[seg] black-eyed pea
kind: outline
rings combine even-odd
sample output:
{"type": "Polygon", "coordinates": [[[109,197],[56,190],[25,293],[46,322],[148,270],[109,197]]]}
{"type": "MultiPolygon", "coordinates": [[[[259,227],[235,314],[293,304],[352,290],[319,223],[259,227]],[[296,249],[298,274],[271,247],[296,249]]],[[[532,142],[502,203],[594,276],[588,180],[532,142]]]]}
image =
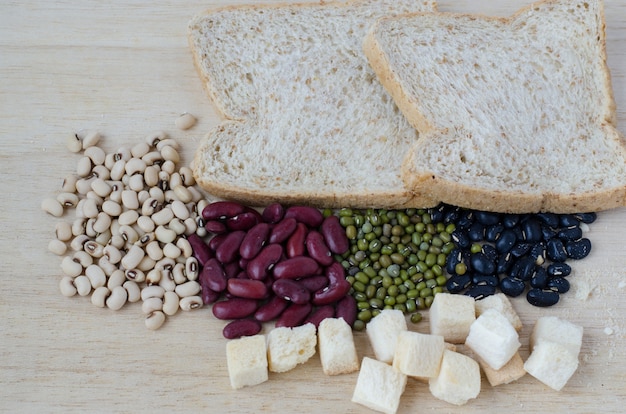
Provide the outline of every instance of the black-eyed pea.
{"type": "Polygon", "coordinates": [[[174,193],[178,199],[179,200],[184,203],[189,203],[189,202],[193,201],[194,197],[192,192],[189,189],[194,187],[186,187],[183,185],[179,185],[175,187],[173,187],[173,189],[174,193]]]}
{"type": "Polygon", "coordinates": [[[66,297],[71,297],[76,295],[77,294],[77,290],[75,285],[74,284],[74,278],[69,276],[65,276],[60,280],[59,285],[59,289],[62,295],[66,297]]]}
{"type": "Polygon", "coordinates": [[[120,225],[119,230],[119,235],[124,239],[125,243],[132,244],[136,243],[139,239],[139,234],[131,225],[127,224],[130,219],[130,217],[127,221],[126,217],[122,218],[126,212],[117,218],[120,225]]]}
{"type": "Polygon", "coordinates": [[[163,170],[163,166],[165,165],[165,161],[164,164],[161,165],[162,169],[158,172],[159,179],[159,183],[158,181],[157,187],[163,190],[163,191],[168,189],[169,188],[169,184],[170,172],[167,170],[163,170]]]}
{"type": "MultiPolygon", "coordinates": [[[[118,217],[118,221],[121,227],[122,226],[131,226],[136,223],[136,222],[139,217],[139,213],[135,210],[128,210],[121,213],[118,217]]],[[[137,233],[136,230],[135,233],[137,233]]]]}
{"type": "Polygon", "coordinates": [[[195,179],[192,170],[188,167],[184,166],[179,169],[179,174],[181,177],[183,185],[187,186],[191,186],[195,185],[195,179]]]}
{"type": "Polygon", "coordinates": [[[155,260],[146,255],[144,257],[137,267],[137,268],[145,273],[150,271],[150,270],[154,269],[156,262],[155,260]]]}
{"type": "Polygon", "coordinates": [[[84,245],[84,251],[88,253],[91,256],[95,258],[99,258],[103,256],[103,254],[104,246],[93,240],[88,240],[84,245]]]}
{"type": "Polygon", "coordinates": [[[155,311],[161,311],[163,307],[163,299],[158,297],[152,297],[142,301],[142,312],[147,315],[148,314],[155,311]]]}
{"type": "Polygon", "coordinates": [[[179,185],[182,185],[182,179],[178,171],[177,171],[170,175],[169,184],[170,188],[174,188],[179,185]]]}
{"type": "Polygon", "coordinates": [[[178,129],[185,130],[189,129],[194,126],[196,122],[196,118],[192,115],[188,113],[182,113],[175,121],[175,125],[178,129]]]}
{"type": "Polygon", "coordinates": [[[177,235],[175,231],[166,227],[162,225],[160,225],[155,229],[154,233],[156,240],[164,244],[171,243],[176,239],[177,235]]]}
{"type": "Polygon", "coordinates": [[[136,267],[141,261],[145,255],[145,251],[139,246],[133,244],[128,251],[124,256],[121,261],[122,267],[125,269],[132,269],[136,267]]]}
{"type": "Polygon", "coordinates": [[[170,203],[170,208],[174,216],[182,220],[185,220],[190,217],[190,212],[184,202],[183,202],[179,200],[175,200],[170,203]]]}
{"type": "Polygon", "coordinates": [[[76,277],[83,272],[83,266],[78,262],[74,260],[70,256],[66,256],[62,259],[61,266],[62,270],[64,274],[70,277],[76,277]]]}
{"type": "Polygon", "coordinates": [[[62,241],[57,239],[54,239],[49,241],[48,246],[48,250],[54,254],[58,256],[61,256],[65,254],[67,250],[67,246],[65,242],[62,241]]]}
{"type": "Polygon", "coordinates": [[[91,239],[95,238],[98,233],[97,232],[93,227],[94,224],[96,220],[95,218],[90,218],[86,221],[85,230],[85,234],[91,239]]]}
{"type": "Polygon", "coordinates": [[[92,174],[96,177],[105,180],[109,180],[110,178],[110,170],[104,165],[97,165],[93,167],[92,174]]]}
{"type": "Polygon", "coordinates": [[[134,191],[140,191],[144,188],[144,184],[143,175],[139,173],[136,174],[129,177],[127,187],[134,191]]]}
{"type": "Polygon", "coordinates": [[[149,145],[156,148],[156,145],[162,140],[168,139],[167,138],[167,134],[163,131],[156,131],[147,135],[144,141],[149,145]]]}
{"type": "MultiPolygon", "coordinates": [[[[142,176],[147,166],[145,162],[140,158],[132,158],[125,163],[125,171],[128,176],[132,176],[136,174],[142,176]]],[[[143,181],[143,176],[142,179],[143,181]]]]}
{"type": "Polygon", "coordinates": [[[107,280],[107,284],[106,286],[111,290],[116,287],[118,286],[122,286],[127,280],[125,274],[125,272],[120,269],[115,269],[109,276],[107,280]]]}
{"type": "Polygon", "coordinates": [[[150,152],[151,147],[148,143],[144,142],[140,142],[136,144],[135,144],[130,150],[132,157],[137,158],[141,158],[145,155],[150,152]]]}
{"type": "Polygon", "coordinates": [[[111,233],[110,229],[107,229],[107,230],[96,235],[94,241],[104,246],[106,246],[109,242],[111,238],[111,233]]]}
{"type": "Polygon", "coordinates": [[[195,281],[198,278],[200,270],[198,261],[195,257],[191,256],[185,259],[185,274],[187,279],[191,281],[195,281]]]}
{"type": "Polygon", "coordinates": [[[96,194],[101,197],[107,197],[112,191],[112,189],[108,182],[101,178],[95,178],[91,183],[91,187],[95,194],[96,194]]]}
{"type": "Polygon", "coordinates": [[[138,227],[145,233],[150,233],[155,231],[156,227],[154,223],[150,217],[149,216],[145,216],[141,215],[143,216],[139,216],[136,222],[138,227]]]}
{"type": "MultiPolygon", "coordinates": [[[[90,199],[95,201],[98,207],[99,209],[104,201],[104,198],[102,197],[92,190],[90,190],[85,194],[85,198],[90,199]]],[[[90,183],[93,182],[94,178],[90,183]]]]}
{"type": "Polygon", "coordinates": [[[168,223],[167,227],[172,230],[178,235],[185,234],[187,228],[183,220],[182,220],[178,218],[174,218],[168,223]]]}
{"type": "MultiPolygon", "coordinates": [[[[160,285],[160,283],[162,279],[163,271],[159,269],[153,268],[147,272],[145,281],[148,286],[156,285],[160,285]]],[[[165,288],[161,286],[161,287],[165,290],[165,288]]]]}
{"type": "Polygon", "coordinates": [[[90,175],[92,171],[92,166],[93,168],[92,162],[90,158],[86,156],[82,156],[79,160],[76,167],[76,173],[79,177],[84,178],[90,175]]]}
{"type": "Polygon", "coordinates": [[[77,176],[73,174],[68,174],[63,180],[61,186],[61,191],[64,192],[72,193],[76,193],[76,182],[78,181],[78,177],[77,176]]]}
{"type": "Polygon", "coordinates": [[[144,248],[150,243],[155,240],[156,240],[156,236],[155,233],[144,233],[135,244],[143,248],[144,248]]]}
{"type": "Polygon", "coordinates": [[[110,263],[106,256],[103,255],[103,256],[99,258],[97,262],[99,267],[102,268],[106,275],[110,277],[116,270],[121,270],[117,268],[117,264],[114,264],[110,263]]]}
{"type": "Polygon", "coordinates": [[[82,212],[84,217],[89,218],[96,218],[99,212],[99,206],[97,201],[93,198],[86,198],[82,206],[82,212]]]}
{"type": "Polygon", "coordinates": [[[113,180],[122,180],[126,172],[126,161],[122,159],[120,159],[115,162],[113,166],[110,170],[110,178],[113,180]]]}
{"type": "MultiPolygon", "coordinates": [[[[154,187],[158,184],[159,180],[159,178],[158,174],[159,170],[156,166],[152,165],[149,165],[144,172],[144,180],[145,184],[149,187],[154,187]]],[[[160,158],[160,153],[155,153],[158,154],[160,158]]]]}
{"type": "Polygon", "coordinates": [[[112,231],[112,235],[109,244],[119,249],[123,249],[126,243],[126,242],[123,237],[119,232],[115,235],[112,231]]]}
{"type": "Polygon", "coordinates": [[[151,217],[155,224],[155,225],[160,226],[168,224],[174,217],[174,214],[170,207],[165,207],[159,211],[152,214],[151,217]]]}
{"type": "Polygon", "coordinates": [[[122,286],[117,286],[111,290],[111,294],[107,297],[105,302],[107,307],[112,310],[118,310],[122,308],[127,301],[129,296],[127,290],[122,286]]]}
{"type": "Polygon", "coordinates": [[[141,209],[141,215],[146,216],[151,216],[161,208],[159,201],[152,197],[149,197],[142,202],[141,209]]]}
{"type": "Polygon", "coordinates": [[[199,283],[195,281],[187,281],[187,282],[177,285],[175,289],[176,294],[181,298],[198,295],[201,289],[201,287],[199,283]]]}
{"type": "Polygon", "coordinates": [[[139,284],[139,283],[143,283],[145,280],[145,273],[141,270],[134,268],[129,269],[125,270],[125,275],[127,279],[128,280],[130,280],[134,281],[139,284]]]}
{"type": "Polygon", "coordinates": [[[163,271],[161,272],[162,276],[161,279],[158,284],[162,287],[168,292],[174,292],[176,285],[171,271],[163,271]]]}
{"type": "Polygon", "coordinates": [[[179,309],[179,302],[180,300],[178,295],[173,291],[165,291],[163,298],[163,308],[162,310],[166,315],[171,316],[175,315],[179,309]]]}
{"type": "Polygon", "coordinates": [[[51,215],[55,217],[61,217],[64,212],[63,206],[57,199],[51,198],[47,198],[42,201],[41,206],[42,210],[51,215]]]}
{"type": "Polygon", "coordinates": [[[109,185],[110,185],[112,190],[108,197],[110,201],[117,202],[115,203],[121,204],[122,202],[122,192],[124,188],[124,184],[120,181],[108,181],[109,185]]]}
{"type": "Polygon", "coordinates": [[[164,257],[164,258],[160,260],[155,264],[155,268],[157,268],[161,270],[169,271],[171,272],[176,264],[176,263],[173,259],[166,257],[164,257]]]}
{"type": "MultiPolygon", "coordinates": [[[[163,158],[159,151],[150,151],[141,157],[144,162],[145,162],[147,166],[146,170],[147,172],[148,168],[163,161],[163,158]]],[[[145,172],[144,170],[144,174],[145,176],[145,172]]]]}
{"type": "Polygon", "coordinates": [[[158,151],[162,151],[164,147],[169,146],[177,150],[181,149],[180,148],[179,142],[172,138],[168,138],[161,140],[156,144],[156,148],[158,151]]]}
{"type": "Polygon", "coordinates": [[[55,225],[55,236],[57,240],[65,242],[70,241],[73,235],[72,226],[69,222],[61,221],[55,225]]]}
{"type": "Polygon", "coordinates": [[[91,184],[94,179],[95,181],[95,176],[92,176],[88,177],[79,179],[76,183],[76,189],[77,193],[81,195],[85,195],[89,193],[91,190],[91,184]]]}
{"type": "Polygon", "coordinates": [[[191,245],[187,239],[181,237],[176,240],[176,246],[180,249],[182,257],[186,259],[192,256],[193,252],[191,245]]]}
{"type": "Polygon", "coordinates": [[[82,148],[83,150],[87,150],[87,149],[95,146],[99,143],[101,136],[97,131],[87,131],[82,138],[82,148]]]}
{"type": "Polygon", "coordinates": [[[92,304],[103,309],[106,305],[106,300],[111,293],[111,291],[107,286],[102,286],[97,288],[92,292],[91,299],[92,304]]]}
{"type": "Polygon", "coordinates": [[[161,173],[166,173],[167,175],[167,180],[169,183],[169,175],[173,174],[176,170],[176,163],[171,160],[165,160],[161,166],[161,173]]]}
{"type": "Polygon", "coordinates": [[[56,198],[59,203],[65,208],[75,208],[77,205],[79,201],[79,197],[74,193],[67,192],[63,192],[58,194],[56,198]]]}
{"type": "MultiPolygon", "coordinates": [[[[200,217],[191,217],[184,221],[185,229],[184,234],[187,235],[196,234],[198,229],[198,222],[199,222],[203,225],[200,227],[204,228],[204,222],[202,218],[200,217]]],[[[201,237],[205,237],[199,234],[197,234],[201,237]]]]}
{"type": "Polygon", "coordinates": [[[87,252],[83,251],[77,251],[72,254],[72,260],[78,263],[84,268],[85,268],[93,264],[93,257],[88,254],[87,252]]]}
{"type": "Polygon", "coordinates": [[[165,289],[163,287],[156,285],[151,285],[147,287],[146,287],[141,290],[141,300],[144,301],[150,298],[158,298],[162,299],[163,298],[165,293],[165,289]]]}
{"type": "Polygon", "coordinates": [[[85,275],[89,278],[92,288],[96,289],[102,286],[106,286],[107,277],[102,268],[97,265],[93,264],[88,266],[85,270],[85,275]]]}
{"type": "Polygon", "coordinates": [[[140,299],[141,290],[139,286],[135,281],[128,280],[123,283],[122,287],[126,290],[127,294],[127,298],[128,302],[133,303],[138,302],[140,299]]]}
{"type": "Polygon", "coordinates": [[[83,217],[77,217],[72,223],[71,227],[71,231],[73,236],[85,235],[86,229],[86,225],[87,219],[83,217]]]}
{"type": "Polygon", "coordinates": [[[74,284],[77,290],[78,295],[83,297],[88,295],[91,293],[91,289],[92,289],[91,283],[87,277],[88,276],[82,275],[80,275],[75,278],[74,279],[74,284]]]}
{"type": "Polygon", "coordinates": [[[91,239],[85,234],[79,234],[72,239],[70,243],[70,247],[75,251],[82,251],[85,243],[91,239]]]}
{"type": "Polygon", "coordinates": [[[108,169],[110,174],[110,171],[113,167],[115,163],[119,158],[117,158],[118,154],[116,153],[107,153],[105,157],[104,167],[108,169]]]}
{"type": "Polygon", "coordinates": [[[101,207],[102,211],[111,217],[118,217],[123,211],[122,206],[117,202],[109,199],[104,201],[101,207]]]}
{"type": "Polygon", "coordinates": [[[65,143],[68,150],[73,153],[78,153],[82,151],[83,150],[82,137],[80,134],[74,133],[67,136],[66,139],[65,143]]]}
{"type": "Polygon", "coordinates": [[[200,308],[204,305],[200,296],[188,296],[180,299],[179,304],[180,309],[184,311],[188,311],[200,308]]]}
{"type": "Polygon", "coordinates": [[[178,198],[172,189],[170,188],[171,189],[167,189],[164,193],[165,202],[169,204],[173,202],[174,201],[178,200],[178,198]]]}
{"type": "Polygon", "coordinates": [[[146,316],[145,323],[146,327],[150,330],[156,330],[160,328],[164,323],[166,318],[165,314],[161,311],[155,311],[146,316]]]}
{"type": "Polygon", "coordinates": [[[138,192],[131,190],[127,189],[122,191],[121,195],[122,203],[125,208],[129,210],[137,210],[139,207],[138,192]]]}
{"type": "Polygon", "coordinates": [[[90,146],[84,150],[84,155],[90,159],[93,166],[103,165],[106,157],[105,151],[101,148],[97,146],[90,146]]]}
{"type": "Polygon", "coordinates": [[[188,280],[185,273],[185,265],[182,263],[176,263],[171,272],[174,282],[178,285],[185,283],[188,280]]]}
{"type": "Polygon", "coordinates": [[[163,252],[159,243],[156,239],[147,244],[145,248],[146,254],[152,259],[156,261],[160,260],[164,257],[163,252]]]}
{"type": "Polygon", "coordinates": [[[165,198],[165,194],[163,190],[157,186],[156,186],[149,188],[148,192],[149,192],[151,198],[153,198],[158,201],[158,203],[162,205],[164,204],[166,200],[165,198]]]}
{"type": "Polygon", "coordinates": [[[112,221],[110,216],[105,212],[100,212],[95,220],[93,224],[93,230],[95,230],[97,234],[103,233],[109,229],[112,221]]]}

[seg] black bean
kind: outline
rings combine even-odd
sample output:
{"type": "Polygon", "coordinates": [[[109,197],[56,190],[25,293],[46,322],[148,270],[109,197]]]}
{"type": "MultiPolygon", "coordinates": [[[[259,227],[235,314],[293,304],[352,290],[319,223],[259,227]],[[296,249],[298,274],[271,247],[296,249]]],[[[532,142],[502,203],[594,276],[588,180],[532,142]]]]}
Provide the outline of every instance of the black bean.
{"type": "Polygon", "coordinates": [[[457,265],[462,262],[462,251],[458,248],[454,248],[448,255],[446,259],[446,271],[451,275],[457,274],[455,269],[457,265]]]}
{"type": "Polygon", "coordinates": [[[542,239],[541,225],[539,220],[533,218],[529,218],[521,224],[522,228],[522,232],[524,240],[531,242],[536,242],[542,239]]]}
{"type": "Polygon", "coordinates": [[[463,230],[469,228],[474,221],[473,212],[471,211],[464,211],[459,214],[458,222],[457,220],[456,224],[456,228],[458,229],[462,229],[463,230]]]}
{"type": "Polygon", "coordinates": [[[516,297],[522,294],[526,286],[525,282],[515,278],[507,277],[500,280],[500,290],[508,296],[512,297],[516,297]]]}
{"type": "Polygon", "coordinates": [[[482,252],[478,252],[471,255],[470,260],[470,264],[472,269],[476,272],[482,274],[493,274],[496,269],[495,263],[491,260],[482,252]]]}
{"type": "Polygon", "coordinates": [[[589,224],[593,223],[597,218],[597,214],[592,212],[590,213],[579,213],[575,214],[575,217],[580,221],[584,223],[589,224]]]}
{"type": "Polygon", "coordinates": [[[553,277],[548,280],[547,284],[547,288],[553,290],[557,291],[559,293],[563,293],[567,292],[570,288],[570,284],[568,280],[563,277],[553,277]]]}
{"type": "Polygon", "coordinates": [[[523,281],[528,281],[531,279],[535,272],[536,265],[534,259],[528,256],[524,256],[516,260],[510,270],[508,274],[509,277],[513,277],[519,279],[523,281]]]}
{"type": "Polygon", "coordinates": [[[520,220],[520,216],[516,214],[505,214],[502,219],[502,223],[505,228],[512,228],[518,225],[518,224],[520,220]]]}
{"type": "Polygon", "coordinates": [[[557,237],[557,230],[553,229],[553,228],[546,225],[542,225],[542,237],[544,241],[547,241],[555,237],[557,237]]]}
{"type": "Polygon", "coordinates": [[[455,223],[458,221],[459,215],[459,209],[457,208],[447,208],[443,213],[443,222],[447,224],[451,223],[455,223]]]}
{"type": "Polygon", "coordinates": [[[496,290],[496,286],[484,285],[475,285],[470,287],[465,293],[465,295],[473,297],[474,299],[479,300],[491,295],[495,294],[496,290]]]}
{"type": "Polygon", "coordinates": [[[496,240],[495,243],[496,250],[501,253],[505,253],[510,251],[515,244],[517,240],[517,238],[514,231],[509,229],[505,229],[496,240]]]}
{"type": "Polygon", "coordinates": [[[565,263],[551,263],[547,268],[546,270],[548,275],[551,276],[558,276],[565,277],[571,274],[571,266],[565,263]]]}
{"type": "Polygon", "coordinates": [[[452,239],[457,246],[461,248],[467,248],[471,245],[471,241],[467,234],[467,232],[461,229],[458,228],[453,231],[451,235],[452,239]]]}
{"type": "Polygon", "coordinates": [[[515,244],[510,251],[513,256],[518,258],[523,256],[527,254],[529,252],[533,245],[532,243],[522,242],[518,242],[520,243],[515,244]]]}
{"type": "Polygon", "coordinates": [[[578,226],[571,226],[573,227],[564,228],[559,231],[558,230],[557,237],[558,237],[565,242],[570,241],[577,240],[581,238],[583,233],[582,234],[582,229],[578,226]]]}
{"type": "Polygon", "coordinates": [[[497,250],[492,245],[488,244],[484,244],[482,247],[482,251],[489,260],[495,263],[497,260],[499,255],[498,254],[497,250]]]}
{"type": "Polygon", "coordinates": [[[454,275],[449,278],[446,283],[446,289],[451,293],[459,293],[468,288],[471,284],[471,279],[470,275],[466,274],[464,275],[454,275]]]}
{"type": "Polygon", "coordinates": [[[559,223],[560,227],[569,227],[574,226],[579,224],[579,220],[578,219],[575,215],[571,214],[564,214],[559,216],[559,223]]]}
{"type": "Polygon", "coordinates": [[[468,233],[467,233],[470,240],[474,242],[479,242],[485,239],[485,227],[482,223],[478,222],[474,222],[468,229],[468,233]]]}
{"type": "Polygon", "coordinates": [[[433,209],[431,209],[430,214],[430,215],[432,222],[442,222],[446,213],[448,210],[447,206],[443,204],[442,204],[437,207],[433,209]]]}
{"type": "Polygon", "coordinates": [[[490,225],[485,228],[485,240],[488,242],[493,243],[497,240],[498,240],[501,234],[504,230],[504,226],[503,225],[498,223],[499,224],[490,225]]]}
{"type": "Polygon", "coordinates": [[[572,259],[579,260],[584,258],[590,253],[591,249],[591,244],[590,240],[586,238],[582,238],[582,239],[574,241],[570,241],[566,243],[565,248],[566,253],[567,257],[572,259]]]}
{"type": "Polygon", "coordinates": [[[497,213],[481,211],[475,211],[474,215],[477,221],[484,225],[492,225],[497,224],[500,220],[500,215],[497,213]]]}
{"type": "Polygon", "coordinates": [[[493,275],[487,275],[475,274],[472,278],[472,283],[475,285],[487,285],[497,287],[499,284],[499,279],[497,276],[493,275]]]}
{"type": "Polygon", "coordinates": [[[535,216],[541,220],[547,225],[550,227],[555,228],[559,226],[559,217],[557,214],[551,213],[539,213],[535,216]]]}
{"type": "Polygon", "coordinates": [[[530,285],[534,288],[544,288],[547,286],[548,278],[548,274],[545,268],[538,266],[534,274],[530,280],[530,285]]]}
{"type": "Polygon", "coordinates": [[[497,274],[508,273],[510,269],[513,264],[513,258],[511,254],[509,253],[503,253],[505,254],[500,254],[498,260],[496,264],[496,272],[497,274]]]}
{"type": "Polygon", "coordinates": [[[540,265],[544,263],[546,255],[546,246],[544,242],[539,242],[533,246],[528,254],[529,254],[529,256],[533,258],[538,265],[540,265]]]}
{"type": "Polygon", "coordinates": [[[555,304],[559,301],[559,293],[555,291],[547,289],[543,289],[533,288],[528,291],[527,295],[527,299],[530,304],[534,306],[542,307],[546,307],[551,306],[555,304]]]}
{"type": "Polygon", "coordinates": [[[546,247],[546,252],[547,258],[555,262],[564,262],[567,258],[568,255],[565,246],[561,240],[557,238],[553,238],[548,241],[546,247]]]}

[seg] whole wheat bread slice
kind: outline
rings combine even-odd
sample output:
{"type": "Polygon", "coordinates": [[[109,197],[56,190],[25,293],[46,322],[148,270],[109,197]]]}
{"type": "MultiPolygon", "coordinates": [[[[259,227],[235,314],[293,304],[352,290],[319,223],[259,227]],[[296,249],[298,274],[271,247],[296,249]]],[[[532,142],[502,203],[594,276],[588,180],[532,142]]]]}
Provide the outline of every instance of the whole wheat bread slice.
{"type": "Polygon", "coordinates": [[[424,207],[434,206],[435,201],[427,198],[414,199],[401,180],[401,164],[406,153],[417,138],[417,132],[407,121],[377,79],[362,50],[363,39],[372,22],[383,16],[436,9],[432,0],[362,0],[347,3],[299,4],[272,6],[237,6],[208,11],[193,18],[189,24],[189,39],[196,66],[212,99],[226,119],[204,139],[197,150],[193,163],[195,177],[200,186],[213,195],[254,205],[263,205],[273,202],[309,204],[322,207],[401,207],[409,204],[424,207]]]}
{"type": "Polygon", "coordinates": [[[626,149],[623,136],[616,128],[615,106],[605,51],[605,25],[603,3],[599,0],[560,0],[533,3],[507,19],[444,13],[428,13],[381,19],[367,35],[363,48],[379,78],[413,126],[420,131],[420,137],[408,155],[403,168],[403,177],[408,187],[425,198],[432,198],[463,207],[503,212],[527,212],[550,211],[560,213],[603,210],[626,205],[626,149]]]}

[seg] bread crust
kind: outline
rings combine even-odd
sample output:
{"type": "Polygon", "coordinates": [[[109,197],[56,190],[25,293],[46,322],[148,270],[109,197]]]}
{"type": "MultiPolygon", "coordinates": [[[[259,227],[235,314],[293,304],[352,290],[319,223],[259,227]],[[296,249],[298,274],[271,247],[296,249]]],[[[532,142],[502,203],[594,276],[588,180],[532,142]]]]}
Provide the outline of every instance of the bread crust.
{"type": "MultiPolygon", "coordinates": [[[[484,188],[471,183],[452,179],[422,163],[418,159],[420,152],[428,141],[435,142],[441,136],[454,133],[450,130],[438,128],[421,111],[420,99],[429,99],[429,96],[414,96],[402,86],[404,81],[394,69],[385,50],[385,45],[380,44],[376,34],[380,25],[387,20],[424,16],[430,13],[414,13],[406,16],[382,18],[370,30],[364,42],[364,52],[380,81],[393,98],[407,119],[420,133],[420,137],[406,157],[402,167],[402,176],[407,187],[417,194],[457,206],[473,209],[506,213],[534,213],[538,212],[573,213],[584,211],[598,211],[612,209],[626,205],[626,181],[620,178],[623,184],[611,187],[596,185],[593,189],[582,192],[559,193],[528,188],[524,191],[512,190],[503,186],[498,189],[484,188]]],[[[589,28],[591,36],[597,36],[599,54],[597,62],[601,69],[603,85],[603,93],[600,125],[596,126],[603,130],[607,141],[612,141],[612,147],[616,148],[616,159],[626,159],[626,140],[616,128],[616,108],[609,69],[606,60],[606,46],[604,8],[602,1],[598,1],[598,28],[589,28]]],[[[478,15],[439,13],[461,19],[480,19],[510,25],[520,21],[527,14],[549,6],[564,3],[558,0],[544,0],[524,7],[508,18],[500,18],[478,15]]]]}

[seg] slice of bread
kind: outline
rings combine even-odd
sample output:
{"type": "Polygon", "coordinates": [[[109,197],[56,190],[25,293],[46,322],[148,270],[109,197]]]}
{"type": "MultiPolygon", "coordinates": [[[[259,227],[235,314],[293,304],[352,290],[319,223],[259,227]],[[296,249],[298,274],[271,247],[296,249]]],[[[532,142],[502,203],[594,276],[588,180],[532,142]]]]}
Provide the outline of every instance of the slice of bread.
{"type": "Polygon", "coordinates": [[[604,10],[602,0],[547,0],[533,3],[508,19],[448,13],[421,13],[379,20],[366,37],[364,50],[373,68],[404,114],[420,133],[420,137],[409,153],[403,166],[403,177],[408,187],[421,197],[432,198],[458,206],[483,210],[518,213],[548,211],[563,213],[604,210],[626,205],[626,139],[616,128],[616,113],[609,71],[606,63],[604,10]]]}
{"type": "Polygon", "coordinates": [[[403,331],[398,334],[398,339],[392,365],[401,372],[408,376],[415,377],[422,380],[435,377],[439,374],[440,365],[444,349],[446,349],[443,337],[438,335],[432,335],[409,331],[403,331]]]}
{"type": "Polygon", "coordinates": [[[522,330],[522,322],[508,297],[503,293],[500,292],[493,295],[488,296],[482,299],[475,301],[475,306],[476,316],[479,316],[488,309],[495,309],[504,315],[518,332],[522,330]]]}
{"type": "Polygon", "coordinates": [[[227,342],[226,348],[228,372],[230,381],[232,388],[237,389],[262,383],[268,380],[268,363],[266,351],[266,339],[264,335],[253,335],[255,336],[244,337],[227,342]]]}
{"type": "Polygon", "coordinates": [[[257,206],[275,202],[287,204],[304,203],[321,207],[402,207],[408,205],[430,207],[436,205],[434,200],[422,198],[415,200],[403,184],[400,168],[406,153],[417,138],[417,131],[410,125],[377,79],[362,50],[363,37],[373,22],[381,16],[435,10],[435,0],[355,0],[350,2],[325,2],[306,4],[225,7],[208,11],[193,18],[189,24],[189,40],[195,63],[210,97],[226,119],[201,142],[194,158],[193,169],[197,183],[212,195],[257,206]]]}
{"type": "Polygon", "coordinates": [[[369,357],[364,357],[362,361],[355,388],[352,397],[352,401],[365,406],[373,410],[389,414],[395,414],[398,409],[401,396],[405,389],[407,381],[407,376],[388,364],[369,357]]]}
{"type": "Polygon", "coordinates": [[[429,315],[430,333],[434,335],[439,335],[443,336],[445,341],[455,344],[461,344],[465,342],[471,326],[476,321],[474,300],[471,296],[452,294],[444,292],[436,294],[429,310],[429,315]]]}
{"type": "Polygon", "coordinates": [[[567,383],[577,369],[579,364],[578,358],[571,354],[570,350],[565,346],[559,343],[548,341],[541,341],[535,345],[531,353],[524,364],[524,369],[531,375],[546,385],[559,392],[567,383]]]}
{"type": "Polygon", "coordinates": [[[353,372],[359,370],[359,362],[355,345],[351,326],[342,318],[325,318],[319,325],[317,334],[320,359],[323,371],[327,375],[338,375],[353,372]]]}
{"type": "Polygon", "coordinates": [[[316,330],[315,324],[308,323],[307,324],[291,328],[287,327],[280,327],[272,329],[267,336],[267,351],[268,367],[271,372],[285,372],[295,368],[298,364],[302,364],[306,362],[315,354],[317,341],[316,330]]]}
{"type": "Polygon", "coordinates": [[[384,309],[366,325],[366,332],[377,360],[391,364],[393,361],[396,350],[399,334],[408,330],[407,326],[406,319],[402,311],[394,309],[384,309]]]}
{"type": "Polygon", "coordinates": [[[479,316],[471,325],[465,344],[494,370],[498,370],[504,366],[517,352],[521,346],[518,333],[508,319],[496,309],[488,309],[479,316]]]}
{"type": "Polygon", "coordinates": [[[542,316],[536,321],[529,338],[529,345],[531,352],[536,345],[542,341],[546,341],[558,343],[564,346],[576,358],[578,358],[582,344],[583,334],[583,327],[561,318],[554,316],[542,316]]]}
{"type": "Polygon", "coordinates": [[[471,399],[476,398],[480,392],[481,386],[481,377],[479,364],[473,359],[465,355],[449,350],[444,350],[440,371],[437,377],[429,379],[429,389],[434,397],[455,405],[463,405],[471,399]]]}

